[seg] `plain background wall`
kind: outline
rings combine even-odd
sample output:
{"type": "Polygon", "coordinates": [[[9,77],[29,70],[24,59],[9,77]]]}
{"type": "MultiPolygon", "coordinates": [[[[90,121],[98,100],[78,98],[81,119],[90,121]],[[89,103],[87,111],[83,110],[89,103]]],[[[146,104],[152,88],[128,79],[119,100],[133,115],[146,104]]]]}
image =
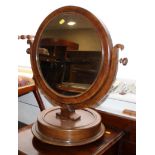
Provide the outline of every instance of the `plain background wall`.
{"type": "Polygon", "coordinates": [[[154,96],[155,76],[154,72],[155,60],[155,50],[154,46],[155,42],[155,7],[154,0],[80,0],[45,0],[41,1],[37,0],[24,0],[26,1],[18,0],[6,0],[0,2],[0,18],[1,22],[0,27],[0,41],[1,45],[0,48],[1,58],[0,63],[1,75],[0,84],[1,104],[0,120],[1,124],[0,132],[1,142],[1,154],[17,154],[18,144],[17,126],[18,118],[18,109],[17,86],[17,69],[19,62],[26,64],[29,62],[29,56],[24,54],[27,47],[26,41],[18,40],[16,36],[23,34],[35,34],[40,24],[48,14],[57,8],[66,5],[77,5],[88,9],[104,22],[109,30],[113,40],[113,44],[120,43],[124,44],[125,48],[123,52],[120,52],[120,57],[128,56],[129,60],[127,67],[119,66],[118,76],[124,78],[131,78],[137,80],[137,116],[138,120],[137,127],[137,155],[155,154],[154,145],[155,132],[154,115],[154,106],[155,100],[154,96]]]}

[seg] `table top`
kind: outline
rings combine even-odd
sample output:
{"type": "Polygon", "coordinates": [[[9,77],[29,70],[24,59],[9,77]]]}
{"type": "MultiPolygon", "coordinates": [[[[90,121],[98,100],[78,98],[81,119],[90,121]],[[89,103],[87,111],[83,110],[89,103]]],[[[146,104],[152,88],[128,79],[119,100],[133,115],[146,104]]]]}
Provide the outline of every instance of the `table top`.
{"type": "Polygon", "coordinates": [[[102,154],[116,143],[122,138],[123,134],[124,133],[120,131],[116,131],[112,129],[108,129],[107,127],[105,134],[98,140],[92,143],[80,146],[74,146],[70,147],[66,146],[56,146],[44,143],[35,138],[32,133],[31,130],[32,125],[29,125],[25,127],[20,129],[19,131],[18,138],[18,146],[19,154],[39,155],[58,155],[56,154],[63,155],[91,155],[89,154],[97,155],[102,154]]]}

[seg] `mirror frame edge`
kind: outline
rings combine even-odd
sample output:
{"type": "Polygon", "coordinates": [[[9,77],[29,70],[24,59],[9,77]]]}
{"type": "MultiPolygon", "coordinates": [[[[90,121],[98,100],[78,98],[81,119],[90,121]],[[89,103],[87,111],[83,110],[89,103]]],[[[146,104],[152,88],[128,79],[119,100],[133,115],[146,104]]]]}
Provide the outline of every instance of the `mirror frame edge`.
{"type": "Polygon", "coordinates": [[[58,9],[49,14],[43,21],[40,26],[36,34],[33,45],[31,51],[31,62],[35,80],[37,85],[42,91],[49,100],[63,107],[66,107],[66,105],[70,105],[74,107],[75,108],[88,107],[89,105],[93,105],[95,104],[103,98],[104,98],[103,94],[106,95],[114,79],[115,75],[112,74],[116,73],[117,67],[118,62],[116,61],[118,59],[117,52],[112,52],[113,47],[111,38],[109,33],[106,27],[90,12],[80,7],[74,6],[66,6],[58,9]],[[43,31],[51,20],[52,19],[59,14],[65,12],[69,12],[78,13],[82,15],[83,15],[90,20],[90,21],[95,27],[100,37],[102,48],[102,53],[101,64],[100,69],[96,78],[91,87],[85,92],[80,95],[74,96],[67,96],[61,95],[52,90],[44,81],[40,75],[40,73],[38,69],[37,58],[37,51],[38,45],[41,35],[43,31]],[[110,81],[109,79],[109,75],[113,76],[110,81]],[[105,87],[107,88],[104,92],[102,88],[105,87]],[[116,60],[115,61],[112,57],[111,59],[112,56],[116,58],[116,60]],[[112,64],[116,64],[116,69],[112,64]],[[111,72],[111,68],[113,68],[112,70],[111,72]],[[104,59],[103,57],[104,54],[104,59]]]}

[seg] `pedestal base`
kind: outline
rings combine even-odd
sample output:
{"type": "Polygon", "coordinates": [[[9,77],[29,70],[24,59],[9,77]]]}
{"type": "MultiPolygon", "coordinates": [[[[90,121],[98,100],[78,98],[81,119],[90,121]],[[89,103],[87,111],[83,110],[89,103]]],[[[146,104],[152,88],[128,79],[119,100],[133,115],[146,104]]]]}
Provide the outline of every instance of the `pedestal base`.
{"type": "Polygon", "coordinates": [[[90,143],[98,139],[103,135],[105,131],[105,127],[104,126],[101,122],[101,117],[97,112],[93,110],[88,108],[75,110],[76,113],[81,116],[80,119],[76,120],[76,121],[68,119],[67,120],[63,120],[59,118],[56,117],[56,114],[60,112],[61,108],[59,107],[55,107],[50,109],[42,111],[40,114],[37,121],[32,127],[32,132],[36,138],[42,141],[43,142],[50,144],[62,146],[75,146],[90,143]]]}

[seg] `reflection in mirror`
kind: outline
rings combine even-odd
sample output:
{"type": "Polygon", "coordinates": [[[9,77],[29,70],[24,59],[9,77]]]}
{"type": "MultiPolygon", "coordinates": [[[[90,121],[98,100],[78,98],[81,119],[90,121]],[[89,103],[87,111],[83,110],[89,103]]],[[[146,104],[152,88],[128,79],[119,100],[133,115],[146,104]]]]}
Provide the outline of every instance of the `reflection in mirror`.
{"type": "Polygon", "coordinates": [[[38,49],[38,60],[40,71],[47,84],[55,91],[60,94],[70,96],[79,94],[85,92],[89,88],[96,78],[100,68],[101,58],[101,44],[99,36],[97,31],[92,24],[87,18],[80,14],[76,13],[70,13],[63,13],[57,16],[53,19],[49,23],[42,33],[38,49]]]}

